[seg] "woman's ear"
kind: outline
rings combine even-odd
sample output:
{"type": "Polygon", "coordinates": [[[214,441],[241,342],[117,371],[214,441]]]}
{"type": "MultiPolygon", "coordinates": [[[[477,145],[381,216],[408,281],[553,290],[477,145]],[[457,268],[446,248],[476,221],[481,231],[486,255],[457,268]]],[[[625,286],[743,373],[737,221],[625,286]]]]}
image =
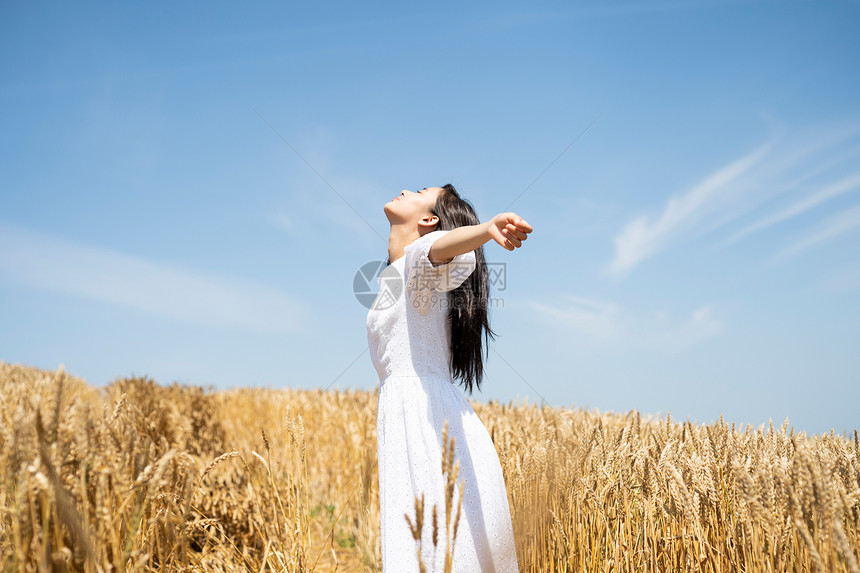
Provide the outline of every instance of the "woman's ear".
{"type": "Polygon", "coordinates": [[[421,218],[418,222],[419,226],[428,227],[432,227],[437,226],[440,221],[439,217],[435,215],[428,215],[421,218]]]}

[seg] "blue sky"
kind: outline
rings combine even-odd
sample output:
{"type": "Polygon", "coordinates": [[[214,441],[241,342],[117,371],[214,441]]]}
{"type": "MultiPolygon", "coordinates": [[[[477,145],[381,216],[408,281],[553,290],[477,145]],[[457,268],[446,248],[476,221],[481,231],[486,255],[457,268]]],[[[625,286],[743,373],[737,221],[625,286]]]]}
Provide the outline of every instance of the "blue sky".
{"type": "Polygon", "coordinates": [[[856,2],[641,2],[513,4],[361,4],[113,3],[81,5],[4,2],[0,11],[0,360],[69,371],[99,386],[129,374],[202,385],[373,389],[378,382],[367,351],[364,308],[352,294],[353,276],[365,262],[386,258],[388,225],[381,206],[401,190],[453,183],[485,219],[508,209],[523,215],[536,229],[522,248],[510,253],[492,242],[484,246],[488,261],[507,264],[507,289],[491,293],[504,305],[490,311],[497,338],[489,351],[486,383],[478,399],[519,400],[619,412],[634,410],[696,422],[783,423],[808,432],[849,432],[860,424],[860,111],[860,5],[856,2]]]}

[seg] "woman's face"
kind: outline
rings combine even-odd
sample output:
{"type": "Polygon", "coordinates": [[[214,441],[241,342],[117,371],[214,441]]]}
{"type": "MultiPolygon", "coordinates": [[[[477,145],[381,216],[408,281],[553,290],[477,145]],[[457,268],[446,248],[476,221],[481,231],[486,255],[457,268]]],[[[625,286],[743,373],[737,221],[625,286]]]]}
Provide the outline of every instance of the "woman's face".
{"type": "Polygon", "coordinates": [[[384,206],[384,210],[388,219],[392,222],[417,222],[424,217],[430,216],[430,208],[435,205],[439,193],[443,191],[441,187],[429,187],[416,191],[402,190],[399,195],[395,197],[384,206]]]}

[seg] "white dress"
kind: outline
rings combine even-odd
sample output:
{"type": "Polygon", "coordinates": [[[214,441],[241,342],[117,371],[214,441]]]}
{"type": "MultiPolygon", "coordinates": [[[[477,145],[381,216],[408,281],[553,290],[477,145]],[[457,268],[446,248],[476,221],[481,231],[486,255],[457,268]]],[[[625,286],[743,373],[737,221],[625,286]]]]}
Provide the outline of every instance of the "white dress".
{"type": "Polygon", "coordinates": [[[475,252],[464,253],[445,265],[433,267],[427,255],[432,243],[449,231],[438,229],[419,238],[405,248],[405,255],[392,262],[380,276],[380,291],[367,317],[367,332],[371,358],[380,378],[377,425],[378,468],[380,489],[382,560],[384,573],[418,573],[417,542],[413,539],[405,514],[415,522],[414,496],[424,493],[423,561],[428,572],[443,572],[445,551],[445,504],[442,468],[442,435],[445,419],[455,440],[455,459],[460,461],[459,479],[464,480],[463,491],[455,490],[454,504],[462,492],[463,505],[454,548],[453,571],[457,573],[479,572],[516,573],[518,569],[510,511],[500,462],[490,435],[453,379],[450,365],[450,330],[446,324],[448,293],[459,285],[476,269],[475,252]],[[434,504],[438,506],[439,530],[435,552],[432,540],[432,516],[434,504]],[[391,281],[401,281],[399,294],[396,284],[390,289],[391,281]]]}

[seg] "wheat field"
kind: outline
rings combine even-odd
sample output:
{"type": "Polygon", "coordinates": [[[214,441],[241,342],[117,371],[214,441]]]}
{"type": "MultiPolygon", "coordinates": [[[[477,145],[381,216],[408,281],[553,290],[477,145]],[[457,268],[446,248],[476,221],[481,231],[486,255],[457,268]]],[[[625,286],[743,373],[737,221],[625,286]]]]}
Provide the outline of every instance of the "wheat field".
{"type": "MultiPolygon", "coordinates": [[[[148,378],[121,379],[100,390],[73,376],[0,362],[0,561],[3,571],[380,571],[379,516],[375,442],[375,392],[247,389],[215,392],[191,386],[160,386],[148,378]]],[[[512,512],[521,572],[693,571],[860,572],[860,443],[837,436],[796,434],[787,427],[737,428],[722,421],[705,426],[641,417],[636,411],[622,414],[540,408],[532,404],[472,403],[489,430],[502,461],[512,512]]]]}

